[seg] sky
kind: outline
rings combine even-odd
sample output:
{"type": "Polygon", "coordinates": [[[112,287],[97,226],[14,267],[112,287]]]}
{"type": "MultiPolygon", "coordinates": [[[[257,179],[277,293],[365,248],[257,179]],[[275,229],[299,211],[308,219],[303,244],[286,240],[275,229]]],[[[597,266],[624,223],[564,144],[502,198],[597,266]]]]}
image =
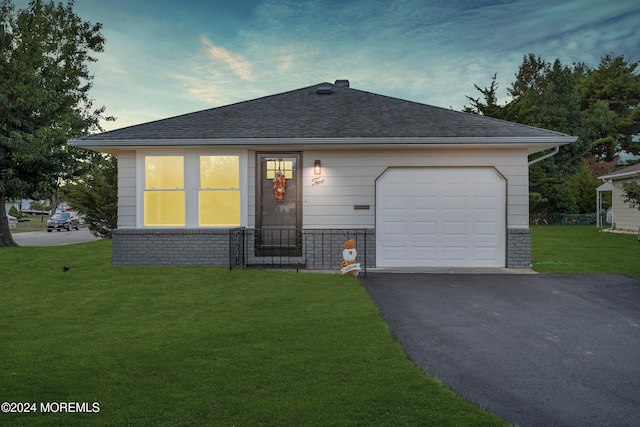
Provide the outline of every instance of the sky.
{"type": "MultiPolygon", "coordinates": [[[[340,79],[349,79],[352,88],[457,110],[470,104],[464,95],[479,97],[474,84],[486,88],[495,72],[500,86],[498,94],[503,103],[525,55],[532,53],[552,62],[557,58],[566,66],[581,61],[595,68],[606,53],[622,54],[630,61],[640,61],[640,2],[635,0],[229,0],[76,0],[74,10],[84,20],[103,25],[102,33],[106,39],[105,49],[91,69],[95,77],[91,93],[95,107],[105,105],[107,114],[118,118],[115,122],[102,123],[105,131],[216,107],[340,79]]],[[[28,0],[13,0],[18,8],[26,6],[28,0]]]]}

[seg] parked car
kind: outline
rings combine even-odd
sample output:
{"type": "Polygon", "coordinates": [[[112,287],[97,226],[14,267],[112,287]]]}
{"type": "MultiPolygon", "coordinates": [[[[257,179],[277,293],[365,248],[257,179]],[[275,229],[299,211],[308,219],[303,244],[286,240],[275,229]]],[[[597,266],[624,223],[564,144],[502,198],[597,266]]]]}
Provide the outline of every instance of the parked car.
{"type": "Polygon", "coordinates": [[[69,232],[72,228],[79,231],[79,218],[76,213],[70,212],[62,212],[54,214],[47,222],[47,232],[51,232],[55,229],[58,231],[65,229],[69,232]]]}
{"type": "Polygon", "coordinates": [[[14,226],[18,224],[18,219],[15,217],[11,215],[7,214],[7,219],[10,226],[13,225],[15,225],[14,226]]]}

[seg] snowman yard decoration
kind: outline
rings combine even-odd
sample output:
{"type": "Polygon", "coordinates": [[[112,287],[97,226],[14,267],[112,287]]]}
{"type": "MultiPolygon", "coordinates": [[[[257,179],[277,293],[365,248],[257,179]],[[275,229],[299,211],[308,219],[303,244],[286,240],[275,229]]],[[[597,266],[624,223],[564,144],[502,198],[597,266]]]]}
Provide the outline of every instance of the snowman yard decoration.
{"type": "Polygon", "coordinates": [[[349,274],[353,275],[357,277],[359,274],[360,269],[361,271],[360,265],[356,259],[357,257],[356,243],[354,239],[348,239],[344,244],[343,256],[343,260],[340,267],[342,274],[349,274]]]}

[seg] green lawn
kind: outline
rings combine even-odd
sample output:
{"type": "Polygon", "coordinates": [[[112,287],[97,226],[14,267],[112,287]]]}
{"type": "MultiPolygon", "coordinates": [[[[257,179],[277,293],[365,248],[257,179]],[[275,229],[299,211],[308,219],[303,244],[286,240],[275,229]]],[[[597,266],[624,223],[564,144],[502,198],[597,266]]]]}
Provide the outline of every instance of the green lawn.
{"type": "Polygon", "coordinates": [[[17,233],[37,231],[41,231],[46,229],[46,223],[49,218],[49,215],[37,215],[35,216],[26,216],[30,220],[19,222],[16,226],[16,228],[11,230],[12,233],[17,233]]]}
{"type": "Polygon", "coordinates": [[[110,264],[111,244],[109,240],[51,248],[0,248],[0,402],[37,403],[66,402],[99,403],[99,413],[54,413],[0,414],[0,425],[92,425],[247,426],[262,425],[285,426],[403,426],[408,425],[463,426],[505,425],[500,419],[465,401],[422,373],[405,355],[357,279],[350,276],[206,268],[112,268],[110,264]]]}
{"type": "Polygon", "coordinates": [[[595,226],[533,226],[532,231],[532,255],[533,269],[538,272],[549,273],[617,273],[640,278],[640,244],[637,235],[620,234],[600,232],[595,226]]]}

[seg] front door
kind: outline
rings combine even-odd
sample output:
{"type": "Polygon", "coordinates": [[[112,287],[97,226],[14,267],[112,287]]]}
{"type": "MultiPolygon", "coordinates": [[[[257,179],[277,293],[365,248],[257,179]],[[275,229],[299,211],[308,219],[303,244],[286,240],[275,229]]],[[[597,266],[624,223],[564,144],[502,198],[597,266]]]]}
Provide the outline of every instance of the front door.
{"type": "Polygon", "coordinates": [[[257,153],[257,165],[256,236],[256,256],[300,256],[302,244],[301,225],[301,169],[301,153],[257,153]]]}

